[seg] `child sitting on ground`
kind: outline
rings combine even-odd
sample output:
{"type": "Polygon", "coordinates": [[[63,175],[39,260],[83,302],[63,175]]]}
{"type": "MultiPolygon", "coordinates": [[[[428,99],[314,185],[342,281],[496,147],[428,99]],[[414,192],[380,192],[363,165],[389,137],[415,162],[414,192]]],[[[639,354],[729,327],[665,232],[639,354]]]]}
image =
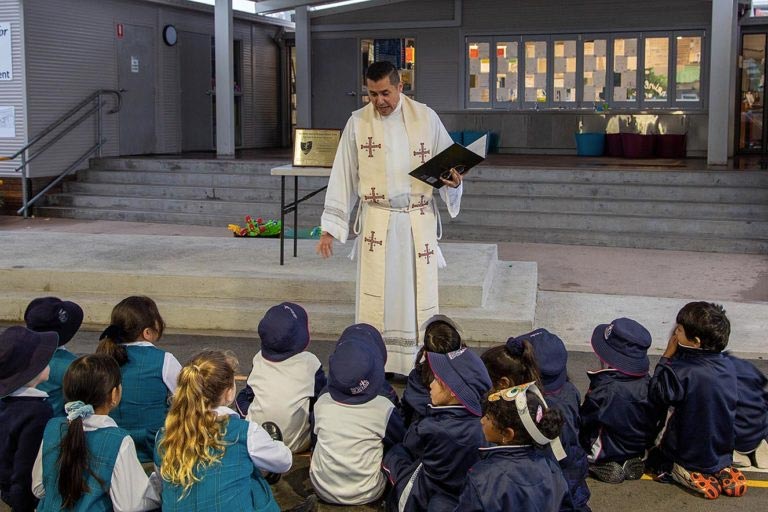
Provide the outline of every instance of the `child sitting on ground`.
{"type": "Polygon", "coordinates": [[[734,466],[746,467],[751,466],[761,469],[768,469],[768,380],[762,372],[750,362],[725,352],[724,355],[732,361],[736,372],[738,383],[738,399],[734,426],[735,430],[735,437],[734,466]]]}
{"type": "Polygon", "coordinates": [[[681,486],[701,494],[708,499],[716,499],[721,494],[728,496],[742,496],[746,490],[746,479],[740,471],[731,467],[734,447],[734,426],[737,403],[738,380],[733,362],[721,353],[727,345],[730,332],[730,323],[721,305],[704,302],[690,302],[677,313],[677,324],[664,353],[656,367],[650,384],[649,393],[652,401],[664,408],[673,407],[674,413],[668,415],[658,447],[649,459],[650,467],[663,479],[665,473],[681,486]]]}
{"type": "Polygon", "coordinates": [[[162,478],[162,509],[176,511],[211,510],[250,510],[262,512],[279,512],[279,508],[260,470],[283,473],[291,469],[292,454],[285,444],[275,440],[257,423],[241,419],[237,413],[228,407],[234,400],[236,391],[235,370],[236,361],[219,351],[204,351],[194,356],[181,370],[176,391],[163,429],[159,432],[155,455],[156,470],[162,478]]]}
{"type": "Polygon", "coordinates": [[[326,378],[320,362],[314,354],[306,350],[310,342],[307,313],[300,305],[286,302],[269,308],[257,327],[261,343],[261,350],[253,357],[253,365],[245,388],[237,396],[237,407],[246,419],[257,423],[274,422],[282,433],[283,441],[294,453],[305,451],[310,448],[310,417],[317,397],[326,384],[326,378]]]}
{"type": "Polygon", "coordinates": [[[94,354],[78,358],[72,363],[64,376],[63,385],[67,416],[55,418],[48,422],[33,470],[33,491],[40,500],[37,512],[58,512],[62,510],[88,511],[93,510],[130,510],[134,511],[153,510],[160,506],[159,497],[154,491],[137,457],[134,443],[127,431],[117,427],[115,421],[106,414],[119,403],[121,393],[120,368],[113,358],[104,355],[94,354]]]}
{"type": "MultiPolygon", "coordinates": [[[[365,342],[376,348],[376,352],[381,358],[386,368],[388,353],[381,333],[374,327],[368,324],[362,323],[358,323],[351,326],[347,327],[340,337],[346,340],[365,342]],[[358,331],[354,334],[350,331],[358,331]]],[[[395,406],[398,413],[400,413],[401,403],[398,395],[396,391],[389,382],[385,380],[382,384],[382,388],[378,391],[380,395],[390,400],[395,406]]]]}
{"type": "Polygon", "coordinates": [[[483,353],[481,358],[487,369],[493,385],[492,390],[497,391],[530,382],[536,383],[537,387],[541,388],[540,376],[533,348],[530,342],[525,339],[510,338],[505,344],[490,348],[483,353]]]}
{"type": "Polygon", "coordinates": [[[156,433],[163,424],[167,413],[169,396],[175,391],[181,366],[173,355],[158,348],[154,345],[162,336],[165,324],[154,301],[146,296],[132,296],[123,300],[113,308],[109,327],[102,332],[96,352],[113,357],[121,367],[122,389],[122,400],[109,414],[120,427],[128,431],[135,443],[139,458],[143,463],[152,461],[156,433]]]}
{"type": "Polygon", "coordinates": [[[426,413],[430,400],[429,386],[432,378],[426,359],[426,352],[445,353],[456,351],[463,346],[458,328],[453,321],[443,315],[435,315],[427,321],[424,337],[424,345],[420,348],[416,358],[416,362],[408,377],[402,400],[402,412],[406,426],[419,421],[426,413]]]}
{"type": "Polygon", "coordinates": [[[50,372],[48,380],[37,387],[48,394],[48,400],[52,408],[54,416],[65,416],[62,383],[64,375],[68,367],[78,357],[67,350],[65,346],[77,332],[83,322],[83,312],[79,305],[68,301],[63,301],[55,297],[44,297],[34,299],[27,307],[23,317],[28,329],[38,332],[56,332],[59,337],[59,345],[49,364],[50,372]]]}
{"type": "Polygon", "coordinates": [[[635,480],[642,477],[644,470],[643,458],[647,450],[653,446],[660,419],[657,408],[648,399],[648,387],[650,380],[647,351],[652,341],[650,333],[639,322],[626,318],[619,318],[608,324],[599,325],[594,329],[591,341],[592,347],[601,362],[602,369],[589,372],[590,386],[580,410],[581,421],[580,432],[581,445],[588,454],[589,472],[599,480],[610,483],[620,483],[626,480],[635,480]]]}
{"type": "Polygon", "coordinates": [[[454,510],[469,470],[479,459],[479,448],[486,445],[480,420],[482,415],[481,400],[491,387],[491,381],[481,359],[469,349],[464,348],[445,354],[427,353],[427,361],[434,376],[430,385],[431,404],[427,409],[426,416],[410,427],[402,443],[385,455],[383,465],[393,487],[388,498],[388,509],[401,511],[454,510]]]}
{"type": "Polygon", "coordinates": [[[38,502],[32,492],[32,470],[36,454],[39,449],[45,427],[52,416],[52,410],[47,401],[47,394],[35,387],[47,379],[49,371],[48,364],[58,345],[58,335],[54,332],[37,333],[20,326],[13,326],[4,331],[0,337],[0,497],[15,512],[32,512],[38,502]]]}
{"type": "Polygon", "coordinates": [[[563,422],[562,414],[556,409],[547,408],[544,399],[534,382],[491,393],[483,403],[484,415],[481,420],[486,441],[496,445],[480,449],[481,460],[472,467],[456,508],[456,512],[555,512],[559,510],[568,489],[560,467],[544,448],[557,439],[563,422]]]}
{"type": "Polygon", "coordinates": [[[527,339],[533,347],[542,382],[544,396],[550,408],[558,408],[563,415],[565,421],[562,430],[561,439],[566,455],[559,463],[569,487],[570,504],[567,499],[560,510],[590,511],[589,505],[590,491],[587,485],[588,465],[586,454],[579,442],[579,406],[581,401],[579,392],[567,377],[567,364],[568,354],[563,342],[559,337],[545,329],[539,329],[508,341],[508,343],[517,344],[527,339]]]}
{"type": "Polygon", "coordinates": [[[401,418],[392,402],[380,394],[385,379],[384,362],[379,351],[362,329],[346,329],[340,338],[329,360],[329,381],[327,390],[319,398],[314,409],[314,430],[317,440],[311,460],[309,477],[318,495],[325,502],[342,505],[360,505],[373,502],[380,498],[386,487],[386,479],[381,470],[382,455],[393,445],[401,440],[404,432],[401,418]]]}

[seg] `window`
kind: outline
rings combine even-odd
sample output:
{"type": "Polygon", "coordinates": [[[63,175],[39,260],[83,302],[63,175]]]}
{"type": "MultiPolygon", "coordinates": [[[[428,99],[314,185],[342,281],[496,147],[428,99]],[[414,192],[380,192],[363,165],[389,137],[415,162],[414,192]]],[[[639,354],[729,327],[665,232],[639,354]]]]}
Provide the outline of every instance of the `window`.
{"type": "Polygon", "coordinates": [[[675,84],[676,98],[677,102],[699,102],[701,98],[701,66],[702,38],[699,36],[676,36],[675,65],[675,84]]]}
{"type": "Polygon", "coordinates": [[[638,99],[637,94],[637,52],[638,42],[637,38],[614,38],[613,43],[613,102],[631,102],[636,103],[638,99]]]}
{"type": "Polygon", "coordinates": [[[644,65],[644,99],[646,103],[659,102],[666,102],[668,99],[669,77],[669,37],[645,38],[644,65]]]}
{"type": "Polygon", "coordinates": [[[362,86],[365,104],[368,100],[365,79],[365,74],[369,65],[377,61],[389,61],[398,69],[403,85],[403,92],[410,94],[415,93],[415,38],[397,38],[395,39],[365,39],[361,40],[362,71],[363,75],[362,86]]]}
{"type": "Polygon", "coordinates": [[[490,97],[490,69],[491,65],[490,58],[490,42],[478,41],[468,42],[468,79],[469,103],[473,106],[491,106],[490,97]]]}
{"type": "Polygon", "coordinates": [[[591,104],[603,103],[607,100],[606,93],[607,47],[607,39],[583,39],[583,86],[582,101],[587,107],[591,104]]]}
{"type": "Polygon", "coordinates": [[[555,40],[553,43],[553,58],[554,62],[553,81],[553,102],[558,103],[566,103],[574,104],[577,100],[576,90],[577,64],[577,41],[575,40],[555,40]]]}
{"type": "Polygon", "coordinates": [[[573,108],[590,109],[617,108],[641,109],[648,108],[700,108],[704,106],[702,88],[703,74],[703,52],[706,47],[703,31],[663,32],[534,36],[508,35],[473,37],[467,38],[466,54],[465,103],[468,108],[505,109],[573,108]]]}
{"type": "Polygon", "coordinates": [[[497,104],[505,104],[510,105],[518,101],[518,83],[519,79],[518,68],[518,41],[503,41],[496,43],[496,100],[497,104]]]}
{"type": "Polygon", "coordinates": [[[524,64],[525,81],[524,90],[524,103],[542,104],[547,102],[547,80],[548,76],[547,41],[537,40],[526,40],[524,44],[525,59],[524,64]]]}

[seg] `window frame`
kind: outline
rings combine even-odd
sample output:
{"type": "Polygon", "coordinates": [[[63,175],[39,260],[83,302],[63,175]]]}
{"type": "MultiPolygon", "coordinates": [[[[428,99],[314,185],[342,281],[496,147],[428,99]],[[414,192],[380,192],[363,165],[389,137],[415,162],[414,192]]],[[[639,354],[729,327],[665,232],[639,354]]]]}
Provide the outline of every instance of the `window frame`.
{"type": "Polygon", "coordinates": [[[550,46],[549,51],[552,56],[547,65],[551,68],[551,79],[547,80],[551,83],[550,97],[550,108],[565,110],[577,110],[582,108],[581,103],[581,92],[583,88],[583,49],[582,38],[580,34],[556,34],[550,36],[550,46]],[[576,53],[575,57],[576,61],[575,80],[575,101],[571,102],[555,100],[554,73],[554,62],[555,58],[554,51],[555,41],[575,41],[576,53]]]}
{"type": "Polygon", "coordinates": [[[628,110],[635,109],[642,110],[640,88],[640,74],[642,53],[641,50],[642,32],[628,32],[626,33],[614,33],[610,34],[608,52],[609,56],[610,70],[609,82],[610,84],[608,96],[608,100],[609,108],[628,109],[628,110]],[[619,101],[614,99],[615,78],[615,41],[622,39],[637,39],[637,61],[635,73],[636,92],[637,98],[635,101],[619,101]]]}
{"type": "Polygon", "coordinates": [[[641,69],[642,85],[642,94],[640,98],[640,106],[645,109],[669,109],[672,105],[672,95],[674,87],[672,78],[676,78],[676,70],[673,74],[674,58],[673,44],[674,37],[671,32],[644,32],[642,35],[642,66],[637,66],[641,69]],[[668,41],[668,57],[667,55],[668,77],[667,96],[666,100],[660,101],[645,100],[645,57],[646,39],[661,39],[665,37],[668,41]]]}
{"type": "Polygon", "coordinates": [[[508,111],[522,109],[521,100],[524,93],[522,86],[524,83],[524,74],[522,71],[523,60],[521,56],[523,49],[520,35],[509,36],[502,35],[491,37],[492,43],[492,54],[493,56],[491,69],[493,81],[493,85],[490,91],[491,95],[491,109],[496,110],[508,111]],[[518,62],[517,77],[517,100],[510,102],[503,101],[498,101],[496,88],[498,72],[497,64],[499,59],[496,56],[497,46],[498,42],[517,43],[517,58],[518,62]]]}
{"type": "Polygon", "coordinates": [[[521,42],[520,46],[523,57],[519,71],[522,83],[519,96],[522,110],[532,110],[551,109],[552,89],[552,80],[553,60],[549,58],[552,54],[551,41],[551,36],[537,35],[534,34],[521,36],[521,42]],[[525,81],[526,67],[525,44],[528,42],[544,42],[547,54],[547,61],[546,80],[544,89],[546,98],[545,102],[531,101],[526,101],[525,94],[525,81]]]}
{"type": "Polygon", "coordinates": [[[611,69],[610,50],[611,43],[610,34],[604,33],[586,33],[580,35],[578,51],[580,57],[577,65],[579,84],[578,95],[580,108],[586,110],[595,110],[596,104],[596,100],[584,101],[584,78],[583,74],[585,69],[584,62],[585,57],[584,48],[585,41],[605,40],[606,44],[606,64],[604,86],[605,89],[603,102],[610,105],[609,98],[609,73],[611,69]]]}
{"type": "Polygon", "coordinates": [[[688,110],[703,111],[707,109],[707,103],[708,91],[706,87],[708,80],[708,67],[709,59],[708,48],[706,34],[706,30],[681,30],[671,32],[672,43],[671,58],[671,65],[674,70],[674,80],[672,81],[670,99],[670,107],[680,110],[688,110]],[[677,100],[677,76],[676,61],[678,42],[678,37],[701,37],[701,56],[700,79],[700,99],[697,101],[681,101],[677,100]]]}
{"type": "Polygon", "coordinates": [[[494,36],[482,36],[472,37],[466,36],[464,46],[464,53],[465,71],[464,75],[465,97],[465,109],[481,109],[490,110],[494,109],[495,89],[495,67],[496,69],[495,59],[490,57],[494,54],[495,47],[494,36]],[[489,94],[489,102],[474,102],[470,100],[469,45],[475,43],[487,43],[489,46],[489,78],[488,82],[489,94]]]}

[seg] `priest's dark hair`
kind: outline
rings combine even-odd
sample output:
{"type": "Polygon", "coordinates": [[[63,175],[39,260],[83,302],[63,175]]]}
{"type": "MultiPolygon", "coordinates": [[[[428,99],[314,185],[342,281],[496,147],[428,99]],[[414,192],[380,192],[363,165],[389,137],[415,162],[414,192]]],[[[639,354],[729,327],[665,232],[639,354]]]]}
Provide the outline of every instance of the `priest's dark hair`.
{"type": "Polygon", "coordinates": [[[397,85],[400,81],[400,77],[398,71],[392,63],[388,61],[378,61],[369,65],[365,74],[365,78],[374,82],[377,82],[388,77],[391,85],[397,85]]]}

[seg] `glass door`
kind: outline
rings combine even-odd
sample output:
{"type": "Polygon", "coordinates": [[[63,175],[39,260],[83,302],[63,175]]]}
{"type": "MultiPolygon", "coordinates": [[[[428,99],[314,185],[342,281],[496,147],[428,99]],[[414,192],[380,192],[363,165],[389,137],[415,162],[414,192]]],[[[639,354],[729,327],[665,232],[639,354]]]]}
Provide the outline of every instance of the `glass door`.
{"type": "Polygon", "coordinates": [[[765,116],[764,100],[766,65],[766,37],[768,32],[743,34],[741,43],[741,62],[739,96],[739,113],[737,123],[737,150],[741,153],[764,153],[766,149],[765,116]]]}

